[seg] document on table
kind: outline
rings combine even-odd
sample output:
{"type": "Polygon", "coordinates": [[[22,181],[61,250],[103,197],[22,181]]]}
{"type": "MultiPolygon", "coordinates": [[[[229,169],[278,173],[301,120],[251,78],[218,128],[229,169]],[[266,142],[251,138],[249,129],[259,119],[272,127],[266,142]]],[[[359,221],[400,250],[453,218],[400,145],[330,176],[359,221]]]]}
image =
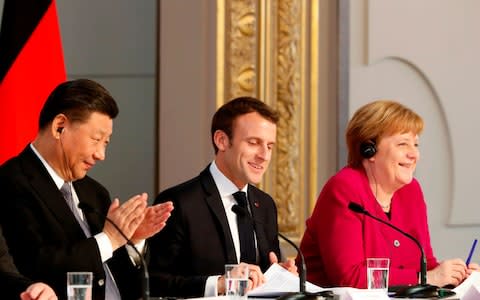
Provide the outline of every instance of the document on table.
{"type": "MultiPolygon", "coordinates": [[[[262,285],[252,290],[248,294],[248,296],[253,297],[277,297],[286,293],[291,292],[299,292],[299,277],[291,273],[287,270],[277,264],[272,264],[268,270],[265,273],[266,282],[262,285]]],[[[321,291],[326,289],[324,289],[306,281],[306,292],[317,292],[321,291]]]]}
{"type": "Polygon", "coordinates": [[[478,299],[480,296],[478,289],[480,289],[480,272],[476,271],[474,271],[468,278],[463,281],[460,285],[453,289],[456,293],[459,298],[464,299],[478,299]],[[473,294],[475,294],[475,297],[472,297],[473,294]]]}

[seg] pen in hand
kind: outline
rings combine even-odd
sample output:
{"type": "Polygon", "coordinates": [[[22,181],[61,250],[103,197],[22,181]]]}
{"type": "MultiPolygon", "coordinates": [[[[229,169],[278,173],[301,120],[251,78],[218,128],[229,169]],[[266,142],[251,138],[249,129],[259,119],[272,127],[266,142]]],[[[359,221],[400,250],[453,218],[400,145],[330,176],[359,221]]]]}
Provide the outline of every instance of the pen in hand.
{"type": "Polygon", "coordinates": [[[474,239],[473,243],[468,256],[466,261],[465,262],[468,268],[468,264],[469,265],[474,252],[475,248],[477,244],[477,239],[474,239]]]}

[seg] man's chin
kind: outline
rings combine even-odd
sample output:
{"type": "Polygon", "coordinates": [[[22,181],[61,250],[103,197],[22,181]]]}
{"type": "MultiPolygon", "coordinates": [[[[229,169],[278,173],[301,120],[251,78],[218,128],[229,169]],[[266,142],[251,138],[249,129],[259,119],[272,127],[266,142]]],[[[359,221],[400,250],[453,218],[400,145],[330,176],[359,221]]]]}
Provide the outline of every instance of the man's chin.
{"type": "Polygon", "coordinates": [[[76,181],[74,180],[79,180],[83,178],[87,175],[87,170],[84,170],[80,172],[75,172],[73,175],[74,179],[72,180],[76,181]]]}
{"type": "Polygon", "coordinates": [[[263,176],[263,174],[260,176],[258,176],[250,177],[248,182],[251,184],[255,185],[259,184],[262,180],[263,176]]]}

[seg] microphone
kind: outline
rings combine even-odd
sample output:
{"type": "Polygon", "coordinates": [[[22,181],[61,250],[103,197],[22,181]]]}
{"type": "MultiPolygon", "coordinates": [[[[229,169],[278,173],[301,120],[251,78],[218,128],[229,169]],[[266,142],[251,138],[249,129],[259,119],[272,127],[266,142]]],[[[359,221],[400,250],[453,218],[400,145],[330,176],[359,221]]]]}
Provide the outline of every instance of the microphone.
{"type": "Polygon", "coordinates": [[[127,242],[127,244],[131,246],[139,257],[141,262],[141,266],[143,270],[142,295],[143,300],[150,300],[149,294],[150,296],[149,283],[149,275],[146,262],[141,254],[132,242],[116,224],[109,218],[104,214],[96,209],[85,203],[81,202],[78,205],[79,208],[86,212],[90,212],[105,218],[105,220],[112,224],[115,228],[120,234],[127,242]]]}
{"type": "Polygon", "coordinates": [[[395,293],[393,297],[404,297],[409,298],[411,297],[418,298],[445,297],[445,295],[455,295],[455,292],[448,289],[443,289],[433,285],[426,284],[427,265],[426,258],[423,247],[417,239],[410,234],[391,224],[371,214],[361,205],[355,202],[349,202],[348,208],[354,212],[362,214],[372,218],[377,221],[386,225],[399,232],[413,241],[417,246],[421,252],[420,267],[420,285],[394,287],[391,291],[395,293]]]}
{"type": "Polygon", "coordinates": [[[279,232],[278,231],[278,236],[279,236],[289,244],[296,250],[299,257],[300,257],[299,274],[299,289],[300,293],[305,293],[306,291],[306,266],[304,257],[302,252],[298,246],[285,236],[279,232]]]}
{"type": "Polygon", "coordinates": [[[280,237],[293,247],[296,251],[299,258],[300,256],[299,275],[299,292],[289,293],[281,296],[276,300],[305,300],[328,299],[339,299],[339,296],[334,294],[332,291],[328,290],[312,293],[306,291],[306,266],[304,257],[302,252],[298,246],[292,241],[284,235],[278,231],[278,236],[280,237]]]}
{"type": "MultiPolygon", "coordinates": [[[[332,291],[328,290],[323,291],[314,293],[306,292],[306,266],[304,257],[302,252],[298,246],[292,241],[284,235],[278,232],[278,236],[284,240],[294,248],[300,258],[299,273],[299,292],[289,293],[285,293],[276,300],[315,300],[319,297],[325,297],[325,299],[339,299],[332,291]]],[[[248,216],[253,223],[253,221],[250,215],[246,209],[237,205],[232,205],[232,211],[239,216],[248,216]]]]}

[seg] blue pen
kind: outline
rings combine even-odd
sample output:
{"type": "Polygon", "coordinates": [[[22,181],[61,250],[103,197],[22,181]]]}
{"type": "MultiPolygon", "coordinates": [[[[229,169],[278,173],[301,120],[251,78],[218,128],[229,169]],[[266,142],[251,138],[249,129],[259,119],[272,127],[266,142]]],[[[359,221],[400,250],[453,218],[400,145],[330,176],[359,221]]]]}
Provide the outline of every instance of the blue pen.
{"type": "Polygon", "coordinates": [[[475,248],[477,244],[477,239],[474,239],[473,243],[471,248],[467,259],[465,263],[466,263],[467,267],[469,265],[474,252],[475,248]]]}

